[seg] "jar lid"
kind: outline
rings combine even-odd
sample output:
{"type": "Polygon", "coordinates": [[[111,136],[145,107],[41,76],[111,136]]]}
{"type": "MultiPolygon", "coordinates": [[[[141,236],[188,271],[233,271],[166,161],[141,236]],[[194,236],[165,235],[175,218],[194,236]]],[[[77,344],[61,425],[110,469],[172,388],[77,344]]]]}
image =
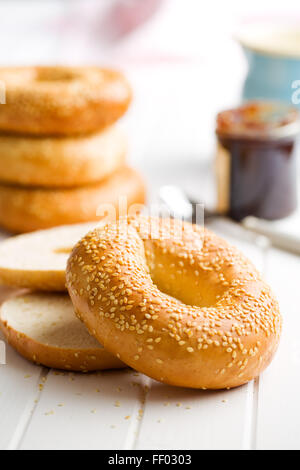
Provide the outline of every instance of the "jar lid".
{"type": "Polygon", "coordinates": [[[295,136],[300,133],[300,115],[297,109],[284,103],[267,101],[257,101],[248,102],[238,107],[220,112],[217,116],[217,120],[216,133],[220,136],[226,137],[264,140],[285,138],[295,136]]]}

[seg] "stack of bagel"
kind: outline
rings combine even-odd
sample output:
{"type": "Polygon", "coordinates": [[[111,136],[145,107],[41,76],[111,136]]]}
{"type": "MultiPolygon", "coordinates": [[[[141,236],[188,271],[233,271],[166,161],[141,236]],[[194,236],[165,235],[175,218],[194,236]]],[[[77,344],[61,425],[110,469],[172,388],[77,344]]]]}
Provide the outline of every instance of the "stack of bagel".
{"type": "Polygon", "coordinates": [[[126,138],[115,123],[126,112],[131,100],[131,89],[125,77],[117,71],[95,67],[14,67],[0,69],[0,80],[6,91],[6,103],[0,106],[0,226],[11,232],[20,233],[53,227],[58,225],[78,223],[97,220],[102,216],[101,204],[111,204],[118,213],[119,197],[126,197],[128,206],[144,202],[145,192],[143,181],[138,173],[126,165],[127,145],[126,138]]]}

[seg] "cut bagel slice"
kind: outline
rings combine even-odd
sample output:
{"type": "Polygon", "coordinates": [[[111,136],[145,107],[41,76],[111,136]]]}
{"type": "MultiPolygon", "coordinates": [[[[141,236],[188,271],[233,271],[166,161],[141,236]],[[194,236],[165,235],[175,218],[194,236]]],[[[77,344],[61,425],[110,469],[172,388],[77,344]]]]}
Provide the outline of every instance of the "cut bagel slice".
{"type": "Polygon", "coordinates": [[[63,226],[51,229],[42,230],[26,234],[16,236],[6,239],[0,243],[0,284],[7,286],[37,290],[62,291],[66,290],[65,283],[65,272],[67,259],[74,245],[88,232],[97,225],[97,221],[93,223],[87,223],[63,226]]]}
{"type": "Polygon", "coordinates": [[[0,308],[0,327],[9,344],[24,357],[31,361],[48,367],[70,371],[79,371],[84,372],[127,367],[121,361],[105,350],[101,344],[91,335],[75,314],[73,306],[68,295],[55,293],[31,293],[12,298],[4,302],[0,308]]]}

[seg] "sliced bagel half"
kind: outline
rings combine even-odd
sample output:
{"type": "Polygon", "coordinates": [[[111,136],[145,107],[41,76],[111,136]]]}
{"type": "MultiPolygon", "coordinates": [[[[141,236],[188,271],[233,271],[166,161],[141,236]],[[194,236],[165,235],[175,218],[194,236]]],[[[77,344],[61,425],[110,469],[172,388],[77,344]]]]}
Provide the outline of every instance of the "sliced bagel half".
{"type": "Polygon", "coordinates": [[[101,344],[90,334],[86,328],[76,316],[69,296],[65,294],[51,293],[29,293],[14,297],[4,302],[0,308],[0,327],[9,344],[28,360],[49,367],[62,370],[87,372],[99,370],[127,367],[121,361],[105,350],[101,344]]]}
{"type": "Polygon", "coordinates": [[[66,291],[65,282],[65,272],[67,259],[74,245],[88,232],[97,225],[97,221],[93,223],[88,223],[69,225],[29,233],[8,238],[0,243],[0,284],[7,286],[19,288],[28,288],[33,290],[66,291]]]}

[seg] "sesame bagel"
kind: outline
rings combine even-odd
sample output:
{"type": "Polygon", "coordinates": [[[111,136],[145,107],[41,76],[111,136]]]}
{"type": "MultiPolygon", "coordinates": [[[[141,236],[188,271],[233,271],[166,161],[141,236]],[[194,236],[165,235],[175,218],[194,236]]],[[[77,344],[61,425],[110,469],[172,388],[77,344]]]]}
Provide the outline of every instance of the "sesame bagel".
{"type": "Polygon", "coordinates": [[[56,294],[31,293],[17,296],[6,301],[0,306],[0,328],[10,345],[28,360],[45,366],[63,370],[87,372],[98,370],[126,367],[123,363],[105,350],[78,319],[74,313],[72,304],[68,295],[56,294]]]}
{"type": "Polygon", "coordinates": [[[125,77],[119,71],[95,67],[5,67],[0,69],[0,80],[5,84],[6,100],[5,106],[0,106],[0,130],[20,134],[47,135],[55,135],[80,134],[98,131],[111,124],[121,117],[126,111],[131,100],[131,89],[125,77]]]}
{"type": "Polygon", "coordinates": [[[31,186],[32,185],[46,187],[71,187],[100,181],[124,164],[127,147],[126,139],[122,132],[115,126],[111,126],[100,133],[71,137],[47,137],[15,136],[7,134],[0,135],[0,182],[31,186]]]}
{"type": "Polygon", "coordinates": [[[77,315],[106,349],[137,370],[161,382],[178,386],[207,389],[218,389],[238,386],[258,376],[270,362],[277,348],[281,331],[281,317],[278,305],[271,291],[253,265],[243,254],[213,233],[198,226],[167,219],[157,219],[138,216],[94,230],[85,236],[74,248],[67,265],[67,286],[77,315]]]}
{"type": "Polygon", "coordinates": [[[137,203],[143,203],[145,198],[145,187],[142,179],[136,171],[128,167],[123,167],[102,182],[95,184],[76,188],[60,189],[29,188],[0,184],[0,225],[7,230],[16,233],[26,232],[58,226],[100,220],[104,215],[96,215],[102,205],[109,205],[116,210],[117,215],[120,197],[126,197],[128,206],[137,203]]]}

